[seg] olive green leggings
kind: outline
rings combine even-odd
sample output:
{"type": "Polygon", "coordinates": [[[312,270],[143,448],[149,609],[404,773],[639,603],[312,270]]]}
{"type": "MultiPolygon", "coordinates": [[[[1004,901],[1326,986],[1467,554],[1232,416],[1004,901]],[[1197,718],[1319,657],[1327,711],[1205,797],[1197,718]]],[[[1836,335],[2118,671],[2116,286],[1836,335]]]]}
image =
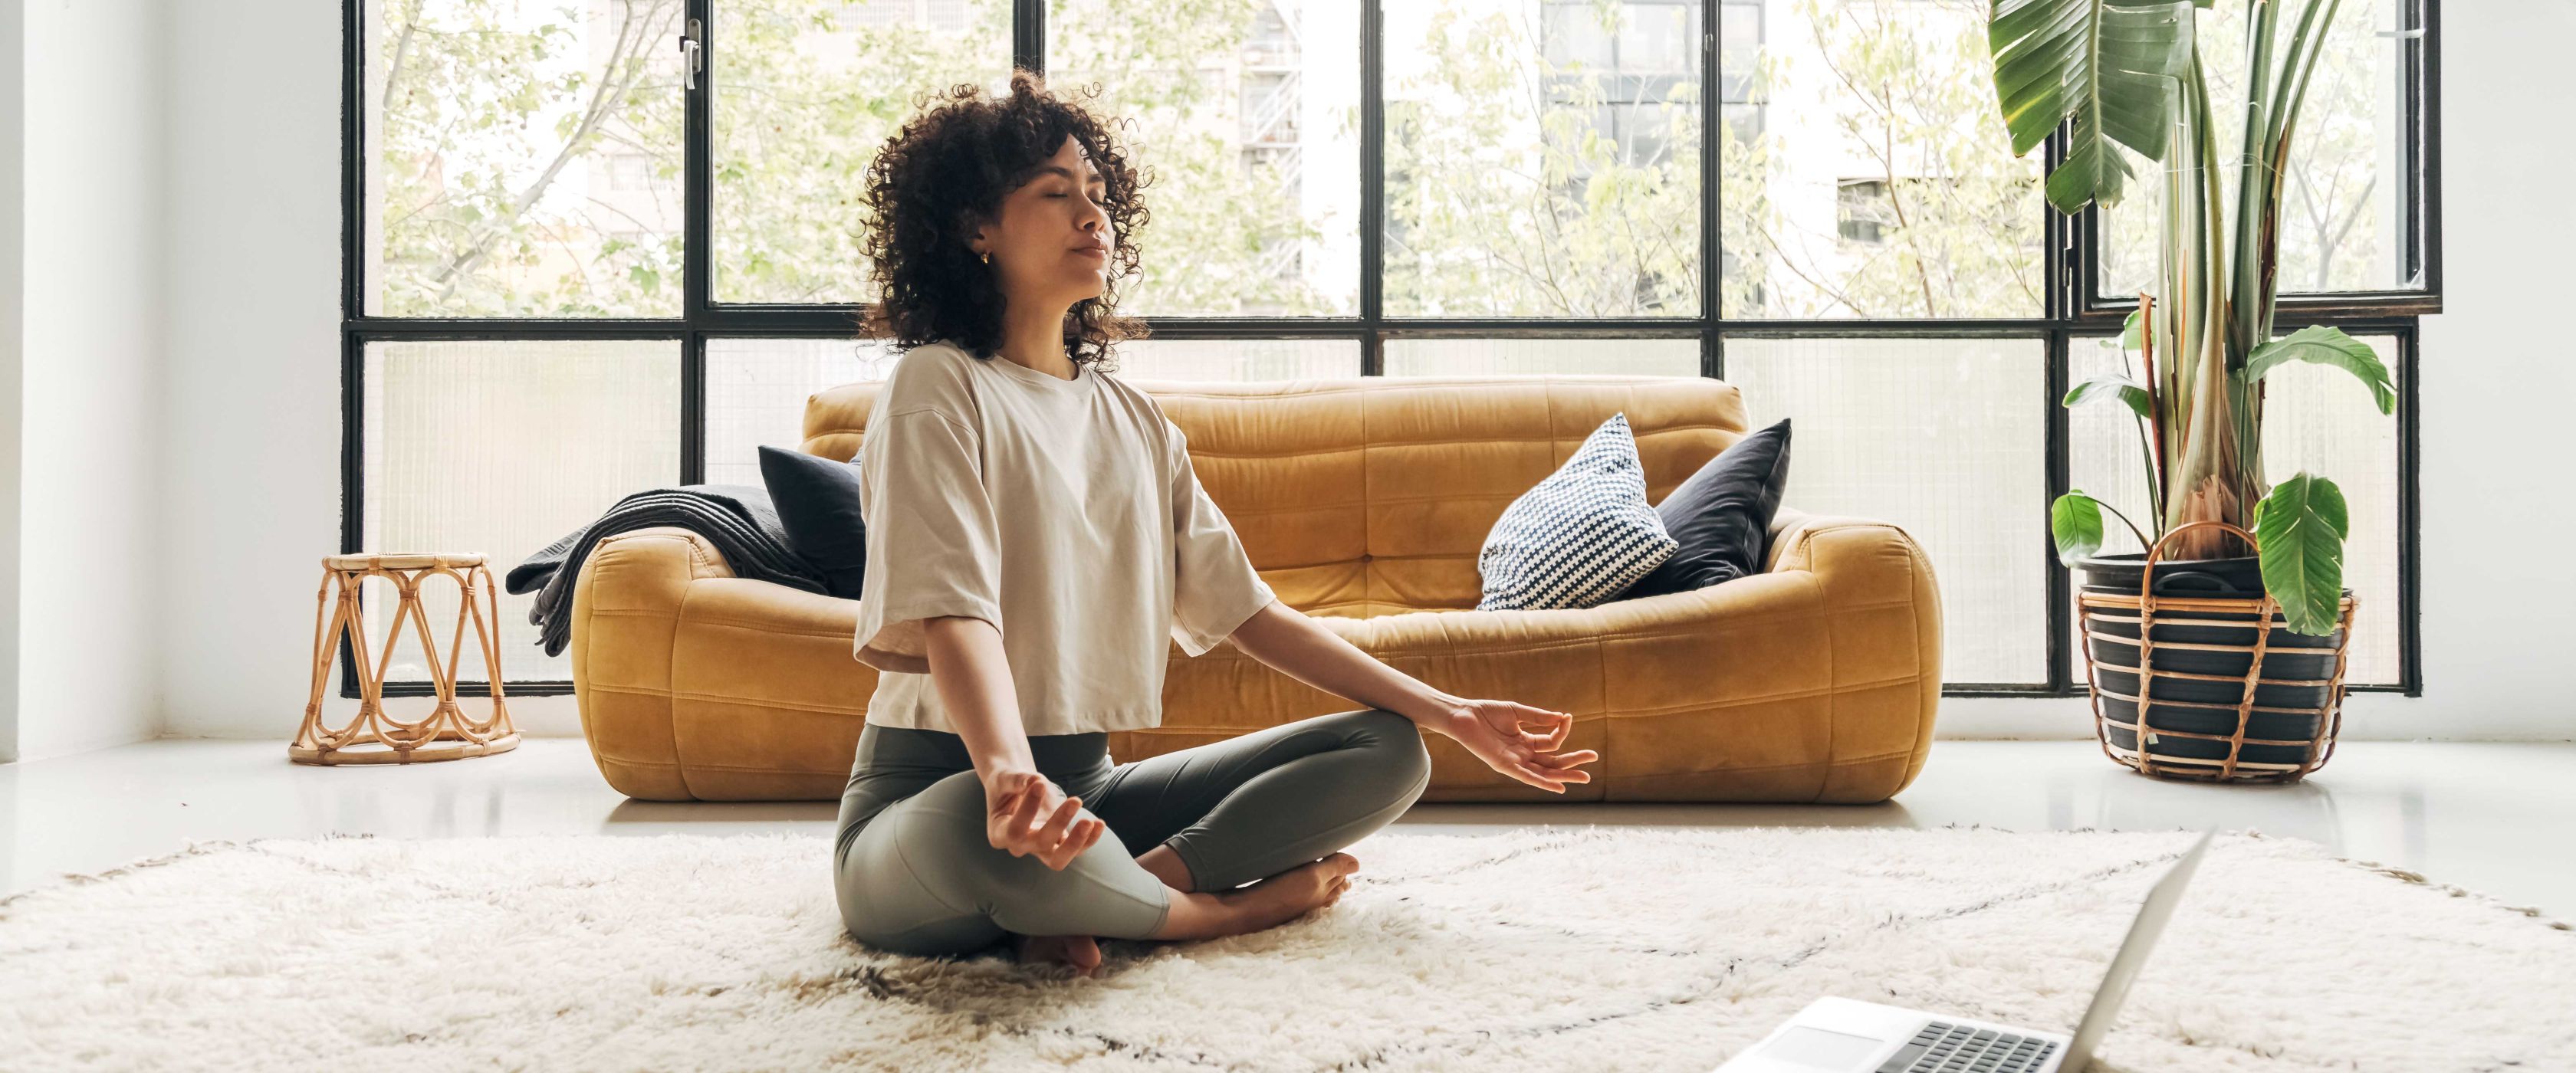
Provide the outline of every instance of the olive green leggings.
{"type": "Polygon", "coordinates": [[[1156,845],[1168,845],[1190,872],[1193,891],[1220,891],[1315,860],[1357,842],[1392,822],[1417,800],[1428,784],[1430,761],[1416,723],[1389,710],[1361,709],[1310,718],[1143,760],[1112,765],[1105,732],[1030,736],[1033,759],[1043,775],[1105,823],[1104,835],[1060,870],[990,845],[986,827],[986,796],[962,738],[950,732],[866,725],[859,740],[853,773],[840,806],[834,864],[837,904],[850,936],[878,950],[933,956],[973,953],[1015,934],[1150,939],[1168,916],[1170,889],[1134,859],[1156,845]]]}

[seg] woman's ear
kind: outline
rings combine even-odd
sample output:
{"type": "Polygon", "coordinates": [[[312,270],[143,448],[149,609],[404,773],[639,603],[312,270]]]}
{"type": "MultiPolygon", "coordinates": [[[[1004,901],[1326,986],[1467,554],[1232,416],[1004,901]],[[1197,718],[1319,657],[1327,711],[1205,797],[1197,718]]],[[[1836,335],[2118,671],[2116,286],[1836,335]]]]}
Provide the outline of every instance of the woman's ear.
{"type": "Polygon", "coordinates": [[[971,256],[981,258],[989,252],[984,246],[988,222],[972,210],[961,210],[955,229],[960,243],[971,256]]]}

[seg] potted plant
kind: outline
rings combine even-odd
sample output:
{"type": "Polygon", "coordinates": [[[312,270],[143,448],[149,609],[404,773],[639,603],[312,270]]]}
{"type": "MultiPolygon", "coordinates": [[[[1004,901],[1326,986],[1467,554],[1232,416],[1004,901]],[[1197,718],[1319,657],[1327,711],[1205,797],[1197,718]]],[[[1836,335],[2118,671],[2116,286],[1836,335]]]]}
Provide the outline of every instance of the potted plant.
{"type": "Polygon", "coordinates": [[[2266,375],[2292,361],[2334,365],[2362,380],[2383,415],[2395,410],[2389,371],[2369,346],[2327,325],[2274,337],[2278,224],[2285,163],[2313,71],[2341,0],[2226,0],[2247,3],[2243,53],[2242,134],[2235,157],[2222,160],[2198,43],[2196,10],[2217,0],[1994,0],[1988,29],[1999,105],[2020,156],[2066,125],[2065,157],[2044,182],[2048,202],[2066,214],[2118,203],[2133,173],[2122,149],[2160,165],[2164,176],[2157,284],[2129,319],[2121,346],[2140,358],[2141,374],[2099,377],[2069,391],[2065,406],[2117,401],[2135,413],[2149,485],[2149,527],[2076,489],[2052,503],[2051,528],[2061,562],[2085,574],[2080,599],[2098,734],[2114,759],[2149,774],[2210,779],[2297,779],[2321,764],[2331,747],[2354,601],[2342,582],[2342,543],[2349,530],[2345,498],[2332,480],[2303,471],[2274,487],[2265,480],[2260,437],[2266,375]],[[2147,550],[2139,555],[2100,555],[2105,509],[2125,523],[2147,550]]]}

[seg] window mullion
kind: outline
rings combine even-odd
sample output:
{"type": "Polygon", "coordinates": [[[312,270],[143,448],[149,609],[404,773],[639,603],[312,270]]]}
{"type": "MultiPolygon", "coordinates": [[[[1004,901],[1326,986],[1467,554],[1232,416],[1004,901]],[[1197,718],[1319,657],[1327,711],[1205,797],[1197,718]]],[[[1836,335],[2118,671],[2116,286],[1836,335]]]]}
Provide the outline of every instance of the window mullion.
{"type": "Polygon", "coordinates": [[[701,65],[694,78],[685,80],[683,268],[683,319],[686,331],[681,343],[680,454],[680,484],[702,483],[704,471],[706,369],[704,353],[712,303],[712,94],[718,68],[712,0],[687,0],[682,31],[699,44],[695,51],[701,65]]]}
{"type": "Polygon", "coordinates": [[[1046,69],[1046,0],[1013,0],[1013,62],[1015,66],[1043,73],[1046,69]]]}
{"type": "Polygon", "coordinates": [[[1363,327],[1362,376],[1382,375],[1384,318],[1382,306],[1384,203],[1384,54],[1382,0],[1362,0],[1360,55],[1361,127],[1360,158],[1360,277],[1359,318],[1363,327]]]}

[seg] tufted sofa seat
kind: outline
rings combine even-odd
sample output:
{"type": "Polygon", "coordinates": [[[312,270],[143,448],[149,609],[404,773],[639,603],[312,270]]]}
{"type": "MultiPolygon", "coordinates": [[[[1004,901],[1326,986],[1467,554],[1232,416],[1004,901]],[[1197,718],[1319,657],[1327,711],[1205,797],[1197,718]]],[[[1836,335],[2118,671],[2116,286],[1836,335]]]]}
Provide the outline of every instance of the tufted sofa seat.
{"type": "MultiPolygon", "coordinates": [[[[1598,750],[1591,781],[1555,795],[1498,774],[1444,736],[1425,735],[1435,768],[1424,801],[1610,801],[1880,802],[1918,775],[1930,746],[1941,681],[1941,607],[1931,565],[1907,531],[1885,522],[1780,509],[1763,572],[1699,590],[1562,610],[1480,611],[1477,555],[1487,531],[1513,499],[1554,470],[1614,411],[1628,414],[1654,502],[1748,430],[1739,389],[1718,379],[1614,375],[1501,377],[1378,377],[1211,383],[1133,378],[1186,433],[1195,469],[1277,596],[1389,665],[1457,695],[1511,699],[1577,715],[1566,749],[1598,750]]],[[[711,545],[686,529],[653,527],[602,540],[576,577],[569,649],[582,726],[601,772],[619,792],[652,800],[831,800],[841,795],[878,672],[852,658],[857,602],[735,577],[711,545]]],[[[1225,644],[1191,659],[1172,644],[1162,726],[1110,735],[1113,758],[1130,761],[1356,705],[1277,672],[1225,644]]],[[[839,385],[809,398],[802,450],[841,461],[857,453],[877,382],[839,385]]]]}

